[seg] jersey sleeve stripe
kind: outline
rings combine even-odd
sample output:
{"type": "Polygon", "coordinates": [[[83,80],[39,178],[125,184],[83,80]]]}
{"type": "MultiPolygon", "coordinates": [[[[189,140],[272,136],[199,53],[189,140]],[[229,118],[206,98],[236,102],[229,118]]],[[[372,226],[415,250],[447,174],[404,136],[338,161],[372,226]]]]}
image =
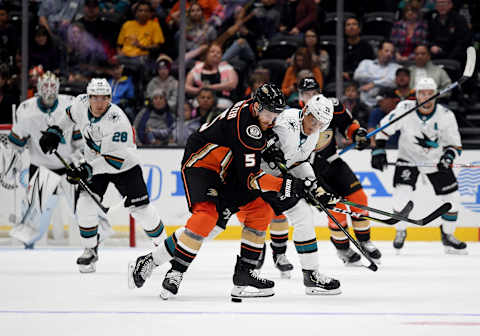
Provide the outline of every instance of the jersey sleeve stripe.
{"type": "Polygon", "coordinates": [[[77,141],[77,140],[81,140],[82,139],[82,135],[80,131],[79,130],[75,130],[74,132],[73,130],[72,136],[72,140],[77,141]]]}
{"type": "Polygon", "coordinates": [[[25,146],[27,142],[27,138],[22,138],[13,132],[11,132],[8,136],[9,141],[16,145],[20,147],[24,147],[25,146]]]}
{"type": "Polygon", "coordinates": [[[123,164],[124,160],[124,159],[117,157],[109,155],[103,155],[104,158],[108,164],[117,169],[120,170],[123,164]]]}

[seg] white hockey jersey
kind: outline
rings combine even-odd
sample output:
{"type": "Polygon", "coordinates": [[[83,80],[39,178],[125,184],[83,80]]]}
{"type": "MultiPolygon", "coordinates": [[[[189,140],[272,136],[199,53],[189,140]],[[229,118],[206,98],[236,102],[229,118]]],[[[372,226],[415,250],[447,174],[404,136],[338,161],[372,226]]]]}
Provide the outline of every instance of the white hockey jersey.
{"type": "Polygon", "coordinates": [[[140,163],[136,153],[136,148],[134,132],[129,120],[120,107],[112,103],[101,117],[97,118],[92,115],[90,111],[88,97],[85,93],[78,96],[70,107],[66,109],[66,114],[63,119],[58,125],[62,130],[68,129],[74,123],[83,136],[85,144],[84,153],[85,161],[91,165],[93,169],[93,174],[101,174],[103,173],[114,174],[126,171],[140,163]]]}
{"type": "MultiPolygon", "coordinates": [[[[387,127],[376,135],[376,140],[385,140],[397,131],[401,132],[399,143],[398,158],[409,162],[428,163],[437,163],[442,155],[446,147],[450,147],[455,148],[457,156],[461,153],[461,140],[456,120],[453,112],[442,105],[436,104],[434,111],[428,115],[423,115],[416,111],[411,113],[400,120],[387,127]]],[[[408,100],[399,102],[396,108],[383,118],[380,122],[381,127],[391,120],[411,109],[416,105],[416,101],[408,100]]],[[[418,167],[422,173],[431,173],[437,171],[437,168],[427,167],[418,167]]]]}
{"type": "MultiPolygon", "coordinates": [[[[51,108],[47,108],[40,104],[40,97],[33,97],[22,102],[19,106],[17,110],[18,121],[13,126],[9,136],[9,141],[21,149],[28,145],[31,165],[42,166],[52,170],[64,168],[63,164],[57,159],[49,155],[42,152],[39,144],[39,140],[42,135],[41,131],[46,130],[49,126],[57,124],[64,117],[66,108],[72,104],[74,97],[67,95],[58,95],[57,101],[51,108]]],[[[71,126],[64,129],[64,137],[58,148],[58,153],[68,161],[78,161],[81,156],[81,150],[84,144],[80,132],[77,128],[71,126]]]]}
{"type": "MultiPolygon", "coordinates": [[[[315,174],[311,165],[308,161],[312,152],[315,150],[318,140],[320,132],[318,131],[308,136],[303,135],[301,131],[302,124],[301,115],[301,110],[292,108],[284,110],[277,118],[273,130],[277,134],[279,138],[277,145],[282,151],[286,160],[286,164],[290,171],[295,177],[302,178],[310,177],[315,179],[315,174]]],[[[272,170],[267,163],[262,160],[261,169],[268,173],[277,176],[282,175],[278,169],[272,170]]]]}

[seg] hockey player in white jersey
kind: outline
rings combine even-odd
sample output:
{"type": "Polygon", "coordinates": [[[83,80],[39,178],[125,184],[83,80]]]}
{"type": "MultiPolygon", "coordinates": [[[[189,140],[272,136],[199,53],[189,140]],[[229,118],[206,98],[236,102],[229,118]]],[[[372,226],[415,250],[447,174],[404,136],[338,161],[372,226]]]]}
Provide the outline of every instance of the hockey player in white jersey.
{"type": "MultiPolygon", "coordinates": [[[[376,135],[376,147],[372,152],[372,167],[383,171],[387,165],[387,157],[384,147],[387,139],[397,131],[400,131],[399,145],[397,163],[407,162],[411,163],[438,162],[437,168],[425,167],[396,166],[394,176],[394,210],[399,211],[406,205],[415,189],[419,174],[424,174],[430,182],[436,195],[444,202],[452,203],[452,209],[442,216],[441,233],[442,242],[446,253],[459,254],[466,254],[466,244],[456,239],[454,235],[458,213],[458,183],[451,166],[455,158],[461,154],[461,141],[456,120],[452,111],[433,100],[385,129],[376,135]]],[[[416,95],[418,103],[422,103],[432,96],[437,92],[437,85],[431,77],[423,77],[416,83],[416,95]]],[[[390,120],[402,114],[416,106],[417,102],[413,101],[401,101],[396,108],[381,120],[380,125],[384,125],[390,120]]],[[[406,237],[406,223],[401,222],[397,224],[397,232],[393,243],[394,247],[399,250],[403,247],[406,237]]]]}
{"type": "MultiPolygon", "coordinates": [[[[48,229],[53,212],[58,202],[60,194],[64,196],[71,207],[73,215],[74,188],[61,176],[65,174],[65,167],[57,160],[53,160],[42,152],[39,143],[42,129],[46,129],[49,125],[58,123],[63,116],[66,108],[71,105],[74,97],[67,95],[59,95],[59,80],[52,72],[48,71],[39,78],[37,85],[38,96],[28,99],[20,104],[17,110],[18,121],[14,125],[8,137],[12,145],[11,160],[18,163],[20,162],[19,156],[26,147],[30,157],[28,194],[22,208],[21,221],[14,226],[10,233],[11,236],[18,239],[24,243],[26,248],[33,248],[34,245],[48,229]]],[[[80,160],[83,145],[82,136],[77,128],[73,126],[66,128],[58,151],[69,162],[80,160]]],[[[63,226],[54,229],[54,235],[58,231],[57,235],[63,236],[63,226]]]]}
{"type": "MultiPolygon", "coordinates": [[[[87,94],[79,95],[70,107],[66,109],[63,119],[48,128],[40,140],[40,145],[44,153],[52,153],[63,139],[65,130],[75,124],[80,130],[85,140],[84,160],[76,169],[67,171],[68,179],[73,183],[77,183],[81,179],[86,182],[92,191],[102,199],[109,183],[113,183],[116,188],[125,199],[124,205],[129,208],[130,213],[143,227],[147,234],[157,245],[165,239],[164,227],[157,212],[150,203],[147,189],[137,155],[134,134],[131,124],[122,110],[116,105],[111,103],[111,88],[106,79],[92,78],[87,87],[87,94]]],[[[94,201],[86,192],[81,192],[78,202],[77,212],[80,229],[81,241],[85,249],[83,254],[76,260],[81,272],[95,272],[95,264],[98,259],[98,225],[97,214],[99,210],[94,201]]]]}
{"type": "MultiPolygon", "coordinates": [[[[282,153],[290,175],[302,179],[316,180],[315,173],[309,159],[316,150],[320,133],[328,127],[333,117],[334,108],[331,100],[319,94],[312,97],[302,110],[293,108],[283,111],[276,120],[273,131],[279,138],[275,148],[263,152],[261,168],[266,172],[276,176],[282,176],[278,168],[271,170],[272,163],[281,159],[282,153]]],[[[319,260],[315,230],[315,214],[317,210],[313,208],[303,199],[282,200],[274,192],[266,192],[262,194],[262,198],[269,203],[277,216],[283,214],[287,217],[288,223],[294,227],[293,238],[302,268],[303,278],[306,294],[311,295],[329,295],[341,293],[339,281],[324,275],[318,271],[319,265],[319,260]]],[[[338,200],[331,194],[326,193],[323,188],[313,185],[312,189],[317,198],[328,198],[328,201],[321,203],[328,203],[334,205],[338,200]]],[[[288,235],[288,226],[285,234],[288,235]]]]}

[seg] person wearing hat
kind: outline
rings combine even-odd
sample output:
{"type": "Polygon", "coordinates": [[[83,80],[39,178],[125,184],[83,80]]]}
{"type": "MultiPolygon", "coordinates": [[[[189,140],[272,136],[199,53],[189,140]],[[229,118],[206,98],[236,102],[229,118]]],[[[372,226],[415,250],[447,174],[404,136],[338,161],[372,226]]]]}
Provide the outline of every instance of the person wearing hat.
{"type": "Polygon", "coordinates": [[[416,100],[415,94],[415,90],[410,87],[410,73],[409,68],[403,67],[398,69],[397,69],[396,73],[395,80],[396,87],[395,92],[401,100],[416,100]]]}
{"type": "MultiPolygon", "coordinates": [[[[369,133],[377,128],[380,121],[395,108],[400,101],[401,100],[394,89],[384,88],[379,93],[376,98],[377,100],[377,106],[372,110],[371,110],[368,122],[368,131],[369,133]]],[[[395,134],[388,140],[387,144],[393,146],[397,146],[398,142],[398,134],[395,134]]],[[[372,136],[371,141],[372,146],[376,145],[375,144],[372,136]]]]}
{"type": "Polygon", "coordinates": [[[174,77],[170,75],[171,68],[173,60],[166,54],[160,54],[156,61],[156,71],[157,75],[151,79],[147,86],[145,94],[146,97],[151,97],[154,91],[159,88],[163,90],[166,94],[167,101],[171,111],[176,111],[177,98],[178,82],[174,77]]]}

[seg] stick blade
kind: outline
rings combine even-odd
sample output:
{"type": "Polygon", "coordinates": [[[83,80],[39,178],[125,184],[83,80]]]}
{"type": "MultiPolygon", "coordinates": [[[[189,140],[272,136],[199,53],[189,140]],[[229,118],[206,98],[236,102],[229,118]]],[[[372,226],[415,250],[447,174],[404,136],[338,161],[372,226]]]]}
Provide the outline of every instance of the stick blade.
{"type": "Polygon", "coordinates": [[[472,46],[471,46],[467,48],[467,58],[465,68],[463,75],[463,77],[467,77],[467,79],[471,77],[475,68],[476,62],[476,52],[474,47],[472,46]]]}
{"type": "Polygon", "coordinates": [[[419,225],[423,226],[431,222],[437,218],[448,212],[452,207],[452,204],[448,202],[442,205],[428,216],[419,221],[420,222],[419,225]]]}

